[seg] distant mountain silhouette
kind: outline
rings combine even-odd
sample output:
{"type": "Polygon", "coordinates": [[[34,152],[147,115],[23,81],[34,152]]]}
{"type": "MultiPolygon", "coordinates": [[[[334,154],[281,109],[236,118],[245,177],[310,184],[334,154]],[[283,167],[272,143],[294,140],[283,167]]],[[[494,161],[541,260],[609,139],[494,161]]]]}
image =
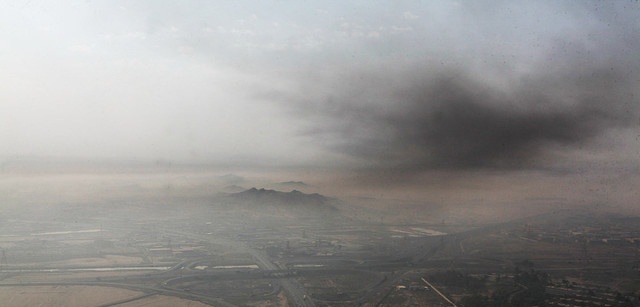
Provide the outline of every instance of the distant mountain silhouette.
{"type": "Polygon", "coordinates": [[[284,192],[273,190],[252,188],[242,192],[230,194],[230,197],[239,201],[258,204],[277,205],[295,207],[331,209],[335,209],[336,208],[329,204],[331,199],[325,196],[316,193],[310,194],[306,194],[296,190],[292,190],[291,192],[284,192]]]}

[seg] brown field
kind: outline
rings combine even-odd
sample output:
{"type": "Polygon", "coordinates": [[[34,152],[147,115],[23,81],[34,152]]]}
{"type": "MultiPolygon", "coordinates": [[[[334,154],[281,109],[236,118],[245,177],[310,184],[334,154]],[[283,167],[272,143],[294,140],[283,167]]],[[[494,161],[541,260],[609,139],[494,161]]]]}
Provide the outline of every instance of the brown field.
{"type": "MultiPolygon", "coordinates": [[[[83,306],[99,306],[124,300],[135,298],[144,295],[144,293],[135,291],[110,287],[94,286],[8,286],[6,287],[0,287],[0,300],[3,306],[66,306],[70,307],[83,306]]],[[[183,299],[175,297],[160,295],[153,295],[117,305],[129,307],[148,306],[168,307],[177,306],[195,307],[210,306],[200,302],[183,299]]]]}
{"type": "Polygon", "coordinates": [[[117,301],[142,295],[143,293],[129,290],[116,288],[95,286],[23,286],[19,287],[13,286],[0,287],[0,300],[3,306],[66,306],[70,307],[81,306],[98,306],[117,301]]]}
{"type": "Polygon", "coordinates": [[[127,266],[131,266],[140,265],[144,260],[140,257],[136,257],[117,255],[105,255],[101,257],[81,258],[76,258],[58,261],[43,262],[39,262],[39,264],[58,268],[63,267],[72,267],[76,268],[93,267],[104,267],[127,266]]]}

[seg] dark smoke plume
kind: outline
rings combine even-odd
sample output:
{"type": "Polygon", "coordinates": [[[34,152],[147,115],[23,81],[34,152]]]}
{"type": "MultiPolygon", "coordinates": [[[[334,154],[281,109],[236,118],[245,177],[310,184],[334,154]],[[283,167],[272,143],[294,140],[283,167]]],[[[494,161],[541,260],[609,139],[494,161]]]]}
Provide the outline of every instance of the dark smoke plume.
{"type": "Polygon", "coordinates": [[[335,150],[364,160],[373,169],[416,172],[432,169],[513,169],[538,167],[549,150],[570,150],[586,144],[609,129],[631,126],[636,120],[638,101],[634,96],[637,77],[633,68],[605,66],[601,67],[564,67],[539,74],[510,80],[506,86],[498,86],[471,72],[456,69],[433,72],[426,67],[399,72],[371,71],[352,74],[331,88],[331,94],[298,101],[298,112],[311,122],[311,128],[305,134],[325,143],[335,150]]]}
{"type": "MultiPolygon", "coordinates": [[[[571,8],[573,20],[585,26],[564,36],[537,37],[546,47],[511,56],[509,50],[494,48],[488,40],[475,40],[482,43],[467,52],[457,52],[453,46],[450,53],[429,50],[430,43],[424,43],[426,57],[414,61],[415,65],[392,63],[359,66],[323,67],[320,71],[307,73],[296,80],[302,86],[294,93],[279,95],[278,100],[287,102],[287,107],[293,109],[295,116],[304,120],[307,128],[302,134],[335,151],[355,158],[362,163],[357,166],[371,171],[402,176],[427,170],[524,169],[540,168],[549,169],[570,161],[572,153],[593,145],[598,138],[611,133],[638,127],[640,84],[640,42],[637,4],[626,7],[589,2],[571,8]]],[[[467,17],[483,22],[496,17],[478,8],[478,12],[467,17]]],[[[503,29],[489,29],[485,34],[497,39],[503,29]]],[[[526,37],[521,40],[525,47],[531,37],[526,37]]]]}

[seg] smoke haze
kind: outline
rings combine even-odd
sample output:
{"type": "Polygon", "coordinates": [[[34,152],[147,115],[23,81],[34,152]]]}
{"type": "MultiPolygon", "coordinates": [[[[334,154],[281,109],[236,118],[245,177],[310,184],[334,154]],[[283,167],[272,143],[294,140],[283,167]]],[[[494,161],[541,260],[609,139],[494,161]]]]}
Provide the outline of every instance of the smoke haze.
{"type": "Polygon", "coordinates": [[[539,160],[552,149],[571,149],[588,145],[591,140],[610,129],[635,127],[637,116],[637,103],[634,99],[637,76],[632,69],[623,67],[571,67],[557,71],[537,72],[523,77],[517,76],[505,89],[491,84],[469,72],[448,70],[436,71],[427,65],[393,74],[381,68],[379,72],[366,72],[348,77],[357,81],[342,80],[342,85],[323,99],[307,100],[298,111],[318,122],[305,135],[320,139],[333,139],[328,145],[335,150],[367,160],[376,167],[404,169],[410,172],[431,169],[502,168],[525,168],[543,166],[539,160]]]}
{"type": "MultiPolygon", "coordinates": [[[[636,1],[603,2],[493,1],[468,3],[451,1],[421,3],[401,2],[249,3],[156,2],[100,1],[61,5],[35,1],[6,3],[0,11],[0,34],[3,38],[0,79],[0,157],[9,164],[27,157],[175,165],[206,165],[222,168],[225,173],[238,169],[264,172],[284,170],[305,175],[373,177],[389,181],[418,178],[428,172],[475,172],[473,178],[482,178],[482,172],[520,172],[545,170],[555,174],[595,171],[609,174],[638,172],[638,108],[640,9],[636,1]]],[[[313,181],[301,177],[280,179],[313,181]]]]}

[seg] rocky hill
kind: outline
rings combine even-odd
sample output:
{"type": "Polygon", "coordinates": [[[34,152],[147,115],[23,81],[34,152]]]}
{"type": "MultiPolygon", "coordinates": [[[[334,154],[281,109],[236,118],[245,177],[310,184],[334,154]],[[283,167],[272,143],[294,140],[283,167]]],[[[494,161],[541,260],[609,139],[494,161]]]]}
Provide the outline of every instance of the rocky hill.
{"type": "Polygon", "coordinates": [[[288,192],[276,191],[278,190],[252,188],[241,192],[228,194],[226,203],[237,209],[239,209],[262,215],[277,214],[292,216],[325,216],[338,214],[338,210],[333,204],[336,200],[316,193],[308,194],[295,190],[288,192]]]}
{"type": "Polygon", "coordinates": [[[310,194],[306,194],[296,190],[292,190],[291,192],[285,192],[261,188],[262,189],[252,188],[241,192],[230,194],[230,197],[234,199],[246,202],[251,202],[267,204],[272,204],[291,205],[313,207],[317,206],[332,207],[329,203],[330,198],[324,196],[316,193],[310,194]]]}

